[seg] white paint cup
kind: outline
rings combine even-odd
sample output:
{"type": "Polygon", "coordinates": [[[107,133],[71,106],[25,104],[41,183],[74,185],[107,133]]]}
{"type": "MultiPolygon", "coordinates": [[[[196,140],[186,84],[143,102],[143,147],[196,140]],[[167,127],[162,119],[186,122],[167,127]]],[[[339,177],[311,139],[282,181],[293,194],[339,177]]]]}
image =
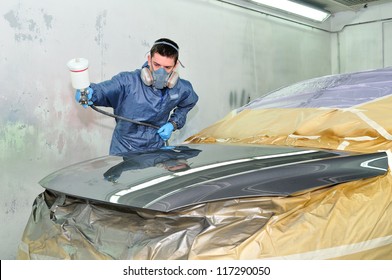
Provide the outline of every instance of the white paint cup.
{"type": "Polygon", "coordinates": [[[67,64],[68,67],[70,71],[72,85],[74,89],[77,89],[82,90],[87,88],[90,84],[88,70],[88,60],[83,58],[75,58],[70,60],[67,64]]]}

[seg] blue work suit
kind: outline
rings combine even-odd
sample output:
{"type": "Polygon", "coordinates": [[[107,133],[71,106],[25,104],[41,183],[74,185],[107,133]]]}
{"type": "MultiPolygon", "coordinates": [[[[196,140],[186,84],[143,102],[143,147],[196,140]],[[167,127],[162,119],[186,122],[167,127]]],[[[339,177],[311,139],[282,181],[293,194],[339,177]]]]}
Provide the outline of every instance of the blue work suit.
{"type": "MultiPolygon", "coordinates": [[[[176,85],[172,88],[157,89],[151,86],[146,86],[141,79],[141,68],[131,72],[122,72],[118,74],[111,79],[100,83],[93,83],[89,86],[94,90],[91,100],[93,104],[99,106],[112,107],[115,115],[117,115],[137,121],[147,123],[159,127],[170,121],[176,122],[177,129],[181,129],[185,124],[188,112],[194,107],[198,100],[198,96],[194,91],[190,82],[183,79],[179,79],[176,85]]],[[[160,148],[165,144],[159,135],[156,128],[136,124],[122,120],[116,119],[116,125],[112,137],[110,148],[110,154],[115,155],[130,151],[151,150],[160,148]]],[[[147,62],[142,66],[147,68],[147,62]]]]}

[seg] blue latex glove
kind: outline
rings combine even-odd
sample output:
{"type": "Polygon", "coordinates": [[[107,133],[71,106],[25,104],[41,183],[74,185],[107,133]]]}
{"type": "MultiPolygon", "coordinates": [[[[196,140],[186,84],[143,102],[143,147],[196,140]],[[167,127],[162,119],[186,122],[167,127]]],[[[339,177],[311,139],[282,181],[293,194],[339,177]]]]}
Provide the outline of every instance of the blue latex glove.
{"type": "Polygon", "coordinates": [[[159,149],[166,150],[172,150],[176,148],[176,146],[164,146],[159,149]]]}
{"type": "Polygon", "coordinates": [[[164,141],[166,141],[170,138],[172,133],[174,129],[174,125],[169,122],[167,123],[161,127],[159,129],[157,132],[164,141]]]}
{"type": "Polygon", "coordinates": [[[85,108],[86,108],[94,103],[91,100],[93,92],[93,89],[89,87],[85,90],[87,90],[87,95],[83,96],[84,102],[88,102],[83,104],[82,102],[83,102],[82,98],[82,94],[80,90],[76,90],[75,99],[78,103],[82,103],[80,104],[85,108]]]}

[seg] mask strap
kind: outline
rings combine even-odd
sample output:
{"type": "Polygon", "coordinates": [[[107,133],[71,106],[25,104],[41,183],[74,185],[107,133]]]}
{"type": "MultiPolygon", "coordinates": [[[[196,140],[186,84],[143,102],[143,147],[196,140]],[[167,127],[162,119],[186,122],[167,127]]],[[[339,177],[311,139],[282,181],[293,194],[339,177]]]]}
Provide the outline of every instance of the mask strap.
{"type": "Polygon", "coordinates": [[[178,60],[178,61],[182,68],[186,68],[185,67],[179,59],[178,60]]]}
{"type": "Polygon", "coordinates": [[[179,48],[178,48],[172,44],[168,42],[164,41],[158,41],[160,42],[155,42],[152,47],[156,45],[164,44],[165,45],[171,46],[173,48],[179,53],[179,48]]]}

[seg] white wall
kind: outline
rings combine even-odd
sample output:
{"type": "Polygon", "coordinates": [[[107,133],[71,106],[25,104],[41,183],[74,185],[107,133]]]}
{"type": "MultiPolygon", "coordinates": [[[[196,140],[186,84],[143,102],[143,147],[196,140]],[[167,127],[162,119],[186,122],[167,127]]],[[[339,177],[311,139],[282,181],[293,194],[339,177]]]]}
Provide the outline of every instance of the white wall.
{"type": "Polygon", "coordinates": [[[331,67],[333,73],[343,73],[387,67],[392,66],[392,3],[377,5],[368,4],[368,8],[363,8],[356,12],[344,12],[336,14],[331,20],[331,44],[332,54],[331,67]]]}
{"type": "Polygon", "coordinates": [[[1,171],[0,184],[1,191],[0,202],[0,259],[15,259],[18,244],[31,210],[31,205],[36,195],[43,191],[37,182],[51,172],[72,163],[107,154],[114,121],[76,104],[65,62],[74,57],[86,57],[90,62],[90,79],[94,82],[102,81],[121,71],[132,70],[141,66],[153,41],[161,37],[173,38],[181,47],[180,58],[187,68],[181,70],[182,77],[190,80],[200,97],[198,105],[190,114],[186,128],[174,135],[173,144],[179,143],[189,136],[226,115],[231,110],[244,104],[248,97],[252,99],[273,89],[304,79],[331,73],[331,55],[330,34],[320,30],[275,18],[212,0],[120,0],[106,1],[102,0],[86,1],[72,0],[64,1],[44,0],[38,1],[18,0],[1,0],[0,7],[0,166],[1,171]]]}

